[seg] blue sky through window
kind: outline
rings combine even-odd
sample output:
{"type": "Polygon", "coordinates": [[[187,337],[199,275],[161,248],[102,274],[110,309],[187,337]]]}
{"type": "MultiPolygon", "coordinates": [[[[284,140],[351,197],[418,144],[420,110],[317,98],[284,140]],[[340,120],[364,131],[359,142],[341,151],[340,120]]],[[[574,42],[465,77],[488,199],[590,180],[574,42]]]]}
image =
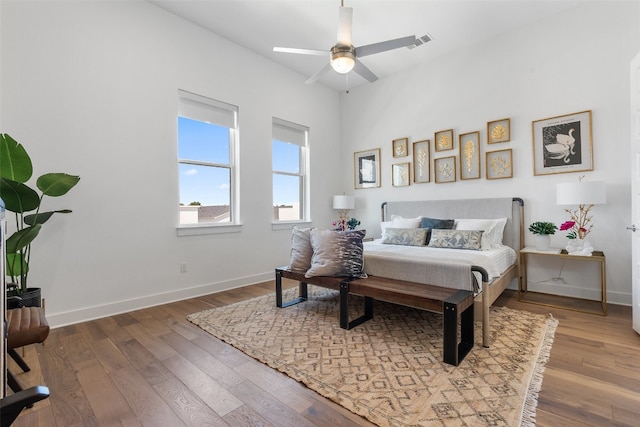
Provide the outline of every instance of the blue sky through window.
{"type": "MultiPolygon", "coordinates": [[[[178,116],[178,157],[182,160],[189,160],[228,165],[230,160],[229,128],[178,116]]],[[[180,163],[179,169],[180,203],[187,205],[195,201],[199,202],[204,206],[230,204],[230,170],[226,168],[194,165],[180,163]]],[[[300,151],[301,147],[296,144],[273,140],[272,145],[272,167],[274,171],[294,173],[299,173],[301,169],[300,160],[300,151]]],[[[278,205],[289,205],[300,202],[300,178],[281,175],[274,175],[273,182],[273,204],[278,205]]]]}
{"type": "MultiPolygon", "coordinates": [[[[182,117],[178,117],[178,155],[181,160],[189,160],[228,165],[230,160],[229,128],[182,117]]],[[[194,165],[181,163],[179,167],[180,203],[187,205],[195,201],[200,202],[203,206],[216,205],[230,205],[230,169],[226,168],[194,165]]]]}

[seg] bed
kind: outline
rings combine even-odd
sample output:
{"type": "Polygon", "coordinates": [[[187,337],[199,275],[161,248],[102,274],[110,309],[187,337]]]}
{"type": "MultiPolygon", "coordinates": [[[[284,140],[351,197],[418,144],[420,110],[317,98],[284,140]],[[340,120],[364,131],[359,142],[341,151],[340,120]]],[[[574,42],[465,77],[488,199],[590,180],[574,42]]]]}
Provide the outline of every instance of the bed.
{"type": "MultiPolygon", "coordinates": [[[[482,240],[482,250],[449,249],[445,247],[411,246],[403,244],[388,244],[388,235],[364,243],[364,272],[369,275],[464,290],[473,291],[475,295],[475,318],[482,321],[483,331],[483,344],[486,348],[490,342],[490,327],[489,308],[518,275],[518,253],[524,242],[524,201],[519,198],[491,198],[482,199],[386,202],[382,204],[382,224],[392,231],[403,228],[392,224],[407,225],[409,220],[413,220],[412,227],[416,218],[445,219],[455,219],[455,229],[460,223],[461,229],[471,229],[476,224],[482,224],[484,219],[505,221],[501,242],[491,245],[482,240]]],[[[437,236],[446,235],[446,231],[437,231],[437,236]]]]}

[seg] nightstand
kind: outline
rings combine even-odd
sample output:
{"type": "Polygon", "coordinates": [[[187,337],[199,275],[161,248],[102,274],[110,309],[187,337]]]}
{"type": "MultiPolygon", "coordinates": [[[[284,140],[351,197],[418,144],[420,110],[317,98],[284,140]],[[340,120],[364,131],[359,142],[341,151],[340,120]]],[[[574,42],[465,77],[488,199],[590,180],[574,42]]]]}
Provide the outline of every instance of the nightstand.
{"type": "Polygon", "coordinates": [[[592,256],[569,255],[565,249],[559,250],[539,251],[531,247],[526,247],[520,251],[519,269],[520,273],[519,288],[519,300],[524,302],[561,308],[594,314],[607,315],[606,292],[606,259],[603,251],[594,251],[592,256]],[[540,257],[539,262],[544,263],[544,260],[554,258],[570,262],[587,262],[598,263],[600,267],[600,280],[601,288],[600,292],[601,296],[600,300],[587,299],[567,296],[544,292],[528,291],[527,272],[528,257],[540,257]]]}

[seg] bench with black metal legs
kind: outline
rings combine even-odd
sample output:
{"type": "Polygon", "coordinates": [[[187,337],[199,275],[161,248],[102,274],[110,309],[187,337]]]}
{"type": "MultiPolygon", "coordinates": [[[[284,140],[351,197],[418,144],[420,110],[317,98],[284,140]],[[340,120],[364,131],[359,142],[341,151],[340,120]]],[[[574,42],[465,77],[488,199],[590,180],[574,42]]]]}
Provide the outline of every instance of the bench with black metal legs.
{"type": "Polygon", "coordinates": [[[341,328],[350,329],[359,325],[373,317],[373,299],[414,307],[443,314],[443,362],[457,366],[474,346],[474,297],[472,292],[468,291],[371,276],[361,279],[321,276],[306,278],[303,272],[296,272],[281,267],[276,269],[276,306],[282,308],[308,300],[308,284],[320,286],[340,291],[340,300],[339,323],[341,328]],[[364,310],[362,315],[352,320],[349,319],[349,297],[352,293],[364,297],[364,310]],[[298,297],[283,303],[282,284],[283,278],[299,281],[298,297]]]}

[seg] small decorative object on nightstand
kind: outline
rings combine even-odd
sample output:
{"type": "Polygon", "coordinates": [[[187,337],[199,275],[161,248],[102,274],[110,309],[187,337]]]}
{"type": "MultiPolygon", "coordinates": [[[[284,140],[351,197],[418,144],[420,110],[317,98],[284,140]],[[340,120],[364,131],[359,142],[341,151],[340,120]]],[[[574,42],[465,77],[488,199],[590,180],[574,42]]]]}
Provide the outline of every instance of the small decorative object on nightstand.
{"type": "Polygon", "coordinates": [[[545,251],[549,250],[550,244],[550,235],[553,235],[557,229],[556,225],[550,222],[545,222],[540,221],[532,223],[529,227],[529,231],[534,234],[535,242],[536,249],[540,251],[545,251]]]}

